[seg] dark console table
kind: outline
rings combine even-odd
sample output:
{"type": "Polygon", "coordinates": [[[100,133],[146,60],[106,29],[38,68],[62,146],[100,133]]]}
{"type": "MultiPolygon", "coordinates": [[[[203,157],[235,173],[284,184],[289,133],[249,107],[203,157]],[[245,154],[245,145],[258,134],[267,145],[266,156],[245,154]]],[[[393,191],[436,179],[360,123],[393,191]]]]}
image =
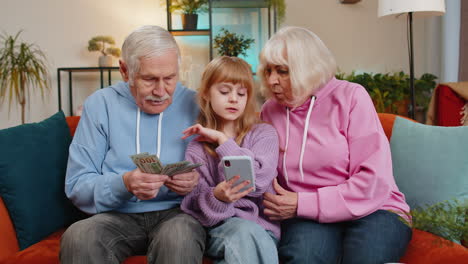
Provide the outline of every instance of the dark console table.
{"type": "Polygon", "coordinates": [[[72,80],[72,74],[75,72],[100,72],[100,87],[104,89],[104,74],[107,73],[108,81],[108,85],[111,85],[111,71],[118,71],[120,67],[65,67],[63,68],[57,68],[58,94],[58,106],[59,110],[62,110],[61,83],[61,76],[62,72],[68,72],[68,78],[69,100],[69,105],[70,115],[73,115],[73,96],[72,89],[73,91],[72,80]]]}

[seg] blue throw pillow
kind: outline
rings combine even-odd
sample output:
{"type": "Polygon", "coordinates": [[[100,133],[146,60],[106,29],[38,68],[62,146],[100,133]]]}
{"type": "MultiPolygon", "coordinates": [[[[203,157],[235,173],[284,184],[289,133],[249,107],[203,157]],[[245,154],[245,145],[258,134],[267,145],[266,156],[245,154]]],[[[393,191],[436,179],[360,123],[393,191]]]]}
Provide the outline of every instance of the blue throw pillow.
{"type": "Polygon", "coordinates": [[[394,176],[399,189],[406,195],[406,200],[411,208],[420,207],[425,207],[440,202],[456,198],[462,201],[468,198],[468,127],[444,127],[424,125],[401,118],[397,117],[393,127],[391,141],[390,139],[394,176]]]}
{"type": "Polygon", "coordinates": [[[63,112],[59,112],[49,118],[39,123],[26,124],[15,127],[0,130],[0,194],[8,210],[16,231],[20,249],[23,249],[41,240],[45,237],[61,228],[66,226],[77,220],[82,215],[71,203],[64,193],[64,183],[68,154],[68,150],[71,139],[70,133],[63,112]]]}

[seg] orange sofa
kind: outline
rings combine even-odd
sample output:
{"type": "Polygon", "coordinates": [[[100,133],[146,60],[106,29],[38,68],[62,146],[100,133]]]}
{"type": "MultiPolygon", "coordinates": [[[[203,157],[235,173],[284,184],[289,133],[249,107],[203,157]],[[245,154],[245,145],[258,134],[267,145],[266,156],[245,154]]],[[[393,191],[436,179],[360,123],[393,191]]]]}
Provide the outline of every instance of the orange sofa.
{"type": "MultiPolygon", "coordinates": [[[[59,260],[58,256],[59,250],[60,238],[65,229],[57,231],[41,241],[25,249],[20,251],[13,224],[10,218],[8,212],[0,196],[0,264],[7,263],[36,264],[58,264],[59,260]]],[[[430,233],[414,229],[413,236],[407,251],[401,262],[409,264],[468,264],[468,249],[460,245],[445,240],[430,233]]],[[[396,116],[391,114],[378,114],[388,139],[391,135],[394,121],[396,116]]],[[[72,136],[74,133],[77,125],[79,121],[79,117],[66,117],[72,136]]],[[[124,261],[125,264],[147,263],[144,256],[133,256],[124,261]]],[[[211,263],[211,261],[205,258],[202,263],[211,263]]]]}

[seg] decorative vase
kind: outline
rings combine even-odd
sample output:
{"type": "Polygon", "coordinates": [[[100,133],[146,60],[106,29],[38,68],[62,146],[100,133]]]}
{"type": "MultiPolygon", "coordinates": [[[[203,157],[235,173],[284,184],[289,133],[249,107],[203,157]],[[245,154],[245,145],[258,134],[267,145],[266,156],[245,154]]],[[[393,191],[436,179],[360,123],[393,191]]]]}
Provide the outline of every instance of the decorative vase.
{"type": "Polygon", "coordinates": [[[182,17],[182,26],[183,30],[195,30],[197,29],[198,15],[199,14],[182,14],[181,19],[182,17]]]}
{"type": "Polygon", "coordinates": [[[111,67],[112,65],[112,56],[107,55],[103,55],[99,57],[99,61],[98,63],[99,67],[111,67]]]}

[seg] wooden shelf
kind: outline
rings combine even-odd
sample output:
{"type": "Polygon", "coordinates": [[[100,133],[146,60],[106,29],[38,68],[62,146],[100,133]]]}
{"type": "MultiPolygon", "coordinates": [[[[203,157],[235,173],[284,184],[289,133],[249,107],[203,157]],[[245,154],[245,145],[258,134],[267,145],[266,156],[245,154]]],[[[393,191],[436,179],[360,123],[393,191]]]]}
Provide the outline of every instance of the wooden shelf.
{"type": "Polygon", "coordinates": [[[210,34],[210,30],[196,30],[192,31],[182,30],[170,30],[170,33],[174,36],[209,36],[210,34]]]}
{"type": "Polygon", "coordinates": [[[234,1],[212,0],[212,8],[266,8],[268,7],[268,3],[264,0],[248,0],[234,1]]]}

